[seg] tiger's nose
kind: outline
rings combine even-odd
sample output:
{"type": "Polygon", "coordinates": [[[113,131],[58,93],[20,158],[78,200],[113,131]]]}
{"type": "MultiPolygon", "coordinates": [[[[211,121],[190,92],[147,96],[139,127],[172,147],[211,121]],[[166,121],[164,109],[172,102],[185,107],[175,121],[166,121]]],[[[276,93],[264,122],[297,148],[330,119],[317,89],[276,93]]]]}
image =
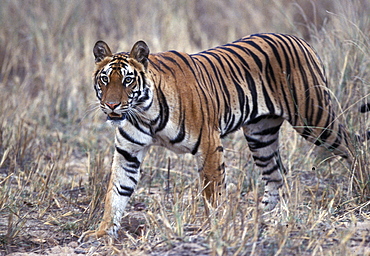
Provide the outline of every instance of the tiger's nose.
{"type": "Polygon", "coordinates": [[[119,106],[120,104],[120,102],[106,102],[105,104],[112,110],[113,110],[119,106]]]}

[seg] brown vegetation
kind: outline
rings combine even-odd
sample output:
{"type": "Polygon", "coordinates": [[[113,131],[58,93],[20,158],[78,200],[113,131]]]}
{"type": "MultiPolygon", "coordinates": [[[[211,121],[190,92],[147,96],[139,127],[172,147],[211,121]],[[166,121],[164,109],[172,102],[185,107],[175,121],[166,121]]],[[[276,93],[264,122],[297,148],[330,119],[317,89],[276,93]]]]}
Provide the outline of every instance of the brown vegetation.
{"type": "MultiPolygon", "coordinates": [[[[128,214],[123,221],[122,235],[118,241],[101,241],[79,247],[76,242],[82,231],[96,228],[102,213],[104,195],[110,168],[113,145],[113,130],[104,123],[104,116],[99,109],[92,85],[91,76],[94,64],[92,48],[96,40],[104,39],[115,51],[128,51],[136,40],[145,39],[153,52],[175,49],[186,52],[194,52],[231,41],[248,34],[263,32],[289,33],[304,37],[314,46],[325,64],[331,90],[338,103],[337,110],[352,133],[362,133],[370,127],[369,114],[358,113],[358,106],[370,99],[370,2],[366,0],[308,1],[262,0],[190,1],[174,0],[105,1],[89,0],[83,1],[15,0],[1,2],[0,7],[0,232],[0,255],[18,252],[56,254],[71,253],[148,255],[370,255],[370,208],[369,193],[353,198],[348,192],[352,183],[350,170],[341,160],[324,153],[303,140],[289,126],[284,126],[281,142],[283,161],[289,170],[282,193],[283,199],[275,211],[268,213],[259,212],[256,206],[260,195],[259,174],[254,172],[246,144],[239,133],[225,139],[228,179],[232,188],[227,203],[214,212],[215,217],[210,224],[205,220],[198,188],[196,168],[192,156],[174,154],[161,148],[152,148],[142,166],[142,178],[127,210],[128,214]]],[[[365,142],[357,146],[358,156],[362,161],[364,189],[369,182],[369,145],[365,142]]]]}

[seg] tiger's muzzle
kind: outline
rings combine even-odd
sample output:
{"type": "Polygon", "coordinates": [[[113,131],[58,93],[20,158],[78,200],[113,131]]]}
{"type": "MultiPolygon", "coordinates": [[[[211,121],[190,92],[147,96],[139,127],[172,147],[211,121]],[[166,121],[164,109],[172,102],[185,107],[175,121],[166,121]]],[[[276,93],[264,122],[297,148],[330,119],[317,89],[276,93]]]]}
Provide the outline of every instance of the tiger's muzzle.
{"type": "Polygon", "coordinates": [[[103,105],[103,112],[107,114],[107,120],[114,121],[121,121],[125,119],[125,114],[121,107],[121,102],[105,102],[103,105]]]}

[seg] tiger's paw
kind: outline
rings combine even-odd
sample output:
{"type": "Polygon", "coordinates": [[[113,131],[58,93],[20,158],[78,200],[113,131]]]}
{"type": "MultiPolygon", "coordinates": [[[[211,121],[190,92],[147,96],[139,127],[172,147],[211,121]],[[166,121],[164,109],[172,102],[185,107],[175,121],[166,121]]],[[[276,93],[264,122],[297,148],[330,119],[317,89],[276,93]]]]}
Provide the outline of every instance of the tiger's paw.
{"type": "Polygon", "coordinates": [[[88,242],[95,241],[101,238],[110,235],[104,230],[90,230],[83,233],[78,240],[78,243],[84,243],[88,242]]]}
{"type": "Polygon", "coordinates": [[[272,211],[276,206],[280,200],[279,193],[275,194],[267,192],[265,192],[265,194],[262,199],[260,205],[261,208],[265,211],[272,211]]]}
{"type": "Polygon", "coordinates": [[[102,230],[90,230],[83,233],[78,240],[79,246],[75,249],[75,253],[78,254],[96,255],[100,255],[101,254],[99,253],[104,251],[107,245],[111,245],[113,242],[113,238],[106,231],[102,230]]]}

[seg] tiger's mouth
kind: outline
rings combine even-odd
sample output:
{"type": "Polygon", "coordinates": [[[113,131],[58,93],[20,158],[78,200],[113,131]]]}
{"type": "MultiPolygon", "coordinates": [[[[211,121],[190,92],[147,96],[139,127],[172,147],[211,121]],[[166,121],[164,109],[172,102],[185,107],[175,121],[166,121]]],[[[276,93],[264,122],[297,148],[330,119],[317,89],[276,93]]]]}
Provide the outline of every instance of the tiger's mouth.
{"type": "Polygon", "coordinates": [[[121,114],[118,114],[113,112],[107,115],[107,120],[117,121],[121,121],[125,119],[125,115],[121,114]]]}

